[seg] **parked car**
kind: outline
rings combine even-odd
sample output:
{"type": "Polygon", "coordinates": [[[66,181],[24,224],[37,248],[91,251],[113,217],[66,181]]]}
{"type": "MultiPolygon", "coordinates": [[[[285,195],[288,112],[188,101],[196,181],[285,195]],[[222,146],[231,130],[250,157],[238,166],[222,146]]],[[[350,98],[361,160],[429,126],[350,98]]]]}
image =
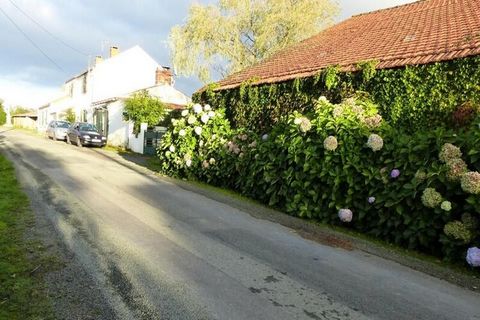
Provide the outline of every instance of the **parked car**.
{"type": "Polygon", "coordinates": [[[65,140],[67,132],[71,124],[67,121],[59,121],[53,120],[55,121],[51,121],[47,127],[46,132],[46,137],[51,138],[56,141],[57,140],[65,140]]]}
{"type": "Polygon", "coordinates": [[[105,146],[107,141],[106,137],[100,134],[97,129],[95,125],[89,123],[81,122],[77,122],[70,126],[67,132],[67,143],[70,144],[74,143],[78,146],[81,147],[85,145],[97,146],[101,147],[105,146]]]}

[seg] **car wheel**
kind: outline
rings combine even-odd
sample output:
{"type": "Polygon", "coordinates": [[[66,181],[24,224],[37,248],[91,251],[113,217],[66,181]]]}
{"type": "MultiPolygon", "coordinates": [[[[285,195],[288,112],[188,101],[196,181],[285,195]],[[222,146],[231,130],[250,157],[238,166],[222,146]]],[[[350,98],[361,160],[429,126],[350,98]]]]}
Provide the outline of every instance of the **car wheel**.
{"type": "Polygon", "coordinates": [[[68,135],[67,134],[66,139],[67,144],[71,145],[72,144],[70,139],[68,135]]]}
{"type": "Polygon", "coordinates": [[[77,146],[81,148],[82,147],[82,143],[79,137],[77,137],[76,142],[77,146]]]}

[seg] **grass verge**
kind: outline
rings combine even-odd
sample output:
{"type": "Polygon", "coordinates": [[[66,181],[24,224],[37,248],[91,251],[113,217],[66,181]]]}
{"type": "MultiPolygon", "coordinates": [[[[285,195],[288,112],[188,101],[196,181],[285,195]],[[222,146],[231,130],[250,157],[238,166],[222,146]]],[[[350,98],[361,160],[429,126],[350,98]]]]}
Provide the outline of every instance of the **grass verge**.
{"type": "Polygon", "coordinates": [[[21,189],[15,175],[14,166],[0,153],[0,289],[0,319],[53,319],[53,311],[44,289],[43,275],[50,263],[50,257],[44,253],[44,248],[40,242],[32,239],[31,234],[26,238],[26,233],[35,223],[34,218],[29,206],[29,201],[26,195],[21,189]]]}

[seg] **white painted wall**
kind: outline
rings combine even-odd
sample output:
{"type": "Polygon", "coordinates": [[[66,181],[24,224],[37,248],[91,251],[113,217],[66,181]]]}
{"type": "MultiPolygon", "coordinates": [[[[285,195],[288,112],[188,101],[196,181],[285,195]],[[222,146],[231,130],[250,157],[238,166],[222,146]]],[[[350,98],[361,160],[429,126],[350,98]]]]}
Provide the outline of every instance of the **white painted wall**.
{"type": "Polygon", "coordinates": [[[108,132],[107,143],[110,145],[124,147],[128,147],[128,140],[131,128],[128,121],[123,120],[124,100],[118,100],[108,104],[107,108],[108,110],[108,132]]]}
{"type": "MultiPolygon", "coordinates": [[[[132,133],[129,134],[128,145],[128,149],[129,149],[134,152],[139,153],[143,153],[144,141],[144,134],[147,129],[148,125],[145,123],[141,123],[140,133],[136,136],[132,133]]],[[[131,122],[129,126],[130,127],[128,131],[133,132],[133,125],[131,122]]]]}
{"type": "Polygon", "coordinates": [[[121,52],[115,56],[107,59],[97,65],[91,72],[93,80],[92,89],[92,101],[98,101],[114,97],[120,96],[124,94],[133,92],[141,89],[150,87],[155,85],[155,73],[157,68],[162,67],[142,49],[138,45],[123,52],[121,52]]]}
{"type": "Polygon", "coordinates": [[[171,86],[166,84],[161,84],[163,85],[158,85],[147,89],[150,95],[159,98],[162,102],[167,103],[171,103],[181,105],[186,105],[191,102],[191,99],[178,90],[171,86]]]}

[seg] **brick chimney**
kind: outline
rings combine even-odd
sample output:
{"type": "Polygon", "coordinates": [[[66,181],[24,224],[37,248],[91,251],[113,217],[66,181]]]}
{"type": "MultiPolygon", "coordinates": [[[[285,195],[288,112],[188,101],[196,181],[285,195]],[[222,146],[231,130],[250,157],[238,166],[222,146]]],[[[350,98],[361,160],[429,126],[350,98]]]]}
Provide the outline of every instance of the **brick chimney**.
{"type": "Polygon", "coordinates": [[[95,66],[102,62],[103,61],[103,57],[101,56],[96,56],[95,59],[95,66]]]}
{"type": "Polygon", "coordinates": [[[110,48],[110,58],[113,57],[119,53],[119,48],[117,46],[113,46],[111,47],[110,48]]]}
{"type": "Polygon", "coordinates": [[[161,68],[157,68],[155,75],[155,84],[158,85],[165,84],[169,85],[173,85],[173,75],[169,67],[165,67],[161,68]]]}

